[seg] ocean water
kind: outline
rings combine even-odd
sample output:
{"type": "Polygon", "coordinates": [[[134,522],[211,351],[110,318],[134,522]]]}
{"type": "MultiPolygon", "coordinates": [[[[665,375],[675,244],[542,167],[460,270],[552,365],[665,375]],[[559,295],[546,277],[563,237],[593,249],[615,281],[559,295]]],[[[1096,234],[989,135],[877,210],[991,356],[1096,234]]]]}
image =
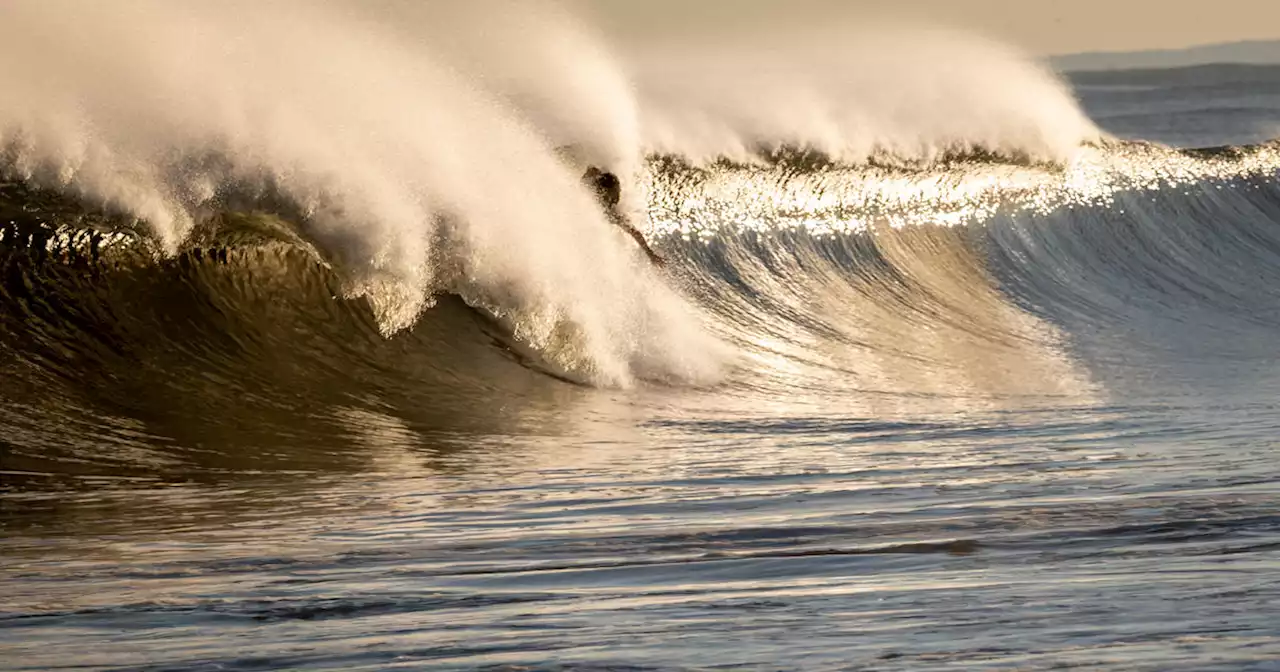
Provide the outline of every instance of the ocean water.
{"type": "MultiPolygon", "coordinates": [[[[44,46],[41,64],[1,78],[0,157],[0,670],[498,669],[631,670],[1280,669],[1280,184],[1280,65],[1055,75],[1014,52],[954,35],[954,48],[896,53],[874,39],[816,70],[808,42],[762,54],[740,35],[698,35],[643,45],[592,31],[549,9],[497,23],[449,8],[391,3],[295,9],[289,21],[250,4],[226,11],[143,1],[101,11],[44,46]],[[655,269],[604,218],[576,178],[582,162],[606,164],[624,175],[626,211],[668,263],[655,269]],[[519,58],[479,47],[517,37],[519,58]]],[[[73,4],[16,2],[0,33],[2,59],[73,9],[73,4]]]]}

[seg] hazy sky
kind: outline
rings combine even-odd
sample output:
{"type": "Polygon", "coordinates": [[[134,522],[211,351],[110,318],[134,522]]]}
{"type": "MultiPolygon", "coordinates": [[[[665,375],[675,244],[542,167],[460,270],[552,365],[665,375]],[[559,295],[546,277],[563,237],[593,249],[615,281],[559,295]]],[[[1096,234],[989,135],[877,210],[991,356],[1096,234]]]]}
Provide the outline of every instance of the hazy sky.
{"type": "Polygon", "coordinates": [[[879,15],[922,17],[932,22],[966,27],[1010,41],[1040,55],[1101,50],[1132,50],[1178,47],[1215,42],[1280,38],[1280,0],[808,0],[804,1],[742,0],[586,0],[619,30],[638,29],[676,22],[767,12],[845,15],[847,20],[879,15]]]}

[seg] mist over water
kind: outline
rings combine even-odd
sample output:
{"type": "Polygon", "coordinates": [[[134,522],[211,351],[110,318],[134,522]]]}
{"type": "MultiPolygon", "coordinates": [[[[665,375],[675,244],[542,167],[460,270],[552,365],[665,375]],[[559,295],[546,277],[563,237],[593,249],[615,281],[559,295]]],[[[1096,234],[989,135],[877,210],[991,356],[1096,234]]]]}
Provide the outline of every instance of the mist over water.
{"type": "Polygon", "coordinates": [[[939,28],[913,28],[895,24],[833,25],[816,15],[811,24],[789,14],[776,21],[671,38],[628,46],[630,72],[638,88],[647,150],[707,161],[725,157],[746,161],[763,150],[785,147],[816,151],[839,162],[855,164],[873,159],[928,162],[941,156],[982,152],[1010,158],[1059,163],[1069,159],[1083,142],[1097,139],[1099,132],[1079,110],[1066,87],[1042,67],[1010,48],[939,28]]]}

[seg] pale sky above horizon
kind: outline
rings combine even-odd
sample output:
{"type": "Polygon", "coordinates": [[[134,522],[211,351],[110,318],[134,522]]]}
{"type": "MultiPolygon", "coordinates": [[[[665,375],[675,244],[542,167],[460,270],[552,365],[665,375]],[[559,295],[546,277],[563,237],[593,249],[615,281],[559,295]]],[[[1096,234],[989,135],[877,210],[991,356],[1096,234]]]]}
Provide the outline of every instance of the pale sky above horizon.
{"type": "Polygon", "coordinates": [[[749,0],[588,0],[615,30],[640,29],[666,24],[756,13],[834,15],[850,20],[886,16],[970,29],[1017,45],[1033,53],[1042,55],[1100,51],[1121,51],[1176,48],[1211,43],[1280,38],[1280,0],[1042,0],[749,0]]]}

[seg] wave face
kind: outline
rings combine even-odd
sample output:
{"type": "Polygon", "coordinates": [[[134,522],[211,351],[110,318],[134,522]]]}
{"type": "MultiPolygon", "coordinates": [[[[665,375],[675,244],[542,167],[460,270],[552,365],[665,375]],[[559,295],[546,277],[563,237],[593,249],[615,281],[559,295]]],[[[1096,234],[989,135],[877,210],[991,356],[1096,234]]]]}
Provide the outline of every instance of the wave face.
{"type": "MultiPolygon", "coordinates": [[[[1269,376],[1279,304],[1275,293],[1280,153],[1275,145],[1182,151],[1137,142],[1083,149],[1070,166],[1058,170],[963,161],[921,171],[821,165],[662,170],[655,174],[653,218],[697,265],[695,289],[739,350],[752,353],[759,371],[772,370],[780,390],[792,388],[797,377],[813,390],[861,390],[901,401],[903,395],[927,394],[955,402],[955,410],[972,409],[979,399],[1016,399],[1015,405],[1105,404],[1109,398],[1160,400],[1172,394],[1254,394],[1269,376]]],[[[894,411],[870,407],[870,415],[894,411]]]]}

